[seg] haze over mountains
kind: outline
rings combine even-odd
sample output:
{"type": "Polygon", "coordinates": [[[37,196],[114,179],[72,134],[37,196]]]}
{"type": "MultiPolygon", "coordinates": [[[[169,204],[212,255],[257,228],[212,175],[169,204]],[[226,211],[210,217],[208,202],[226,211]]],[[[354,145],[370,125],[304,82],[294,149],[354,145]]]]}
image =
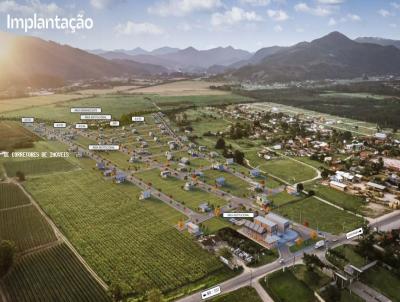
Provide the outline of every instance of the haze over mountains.
{"type": "Polygon", "coordinates": [[[126,76],[151,76],[179,71],[213,75],[218,74],[226,79],[238,81],[270,82],[314,80],[361,77],[363,74],[372,75],[400,74],[400,49],[395,47],[397,41],[374,38],[360,38],[353,41],[337,31],[310,42],[302,42],[290,47],[265,47],[253,54],[249,52],[231,47],[221,47],[205,50],[198,50],[192,47],[183,49],[164,47],[151,51],[147,51],[140,48],[104,52],[100,49],[89,52],[34,37],[16,36],[0,32],[0,85],[5,86],[18,84],[37,87],[59,86],[68,81],[126,76]]]}

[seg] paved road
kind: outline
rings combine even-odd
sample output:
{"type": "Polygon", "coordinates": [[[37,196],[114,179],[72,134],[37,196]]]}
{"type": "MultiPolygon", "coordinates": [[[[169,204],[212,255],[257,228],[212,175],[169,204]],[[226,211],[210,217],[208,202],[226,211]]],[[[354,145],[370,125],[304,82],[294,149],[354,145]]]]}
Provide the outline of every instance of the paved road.
{"type": "Polygon", "coordinates": [[[373,289],[366,285],[358,281],[355,282],[350,285],[351,292],[352,291],[357,295],[364,299],[365,301],[370,302],[393,302],[390,299],[373,289]]]}

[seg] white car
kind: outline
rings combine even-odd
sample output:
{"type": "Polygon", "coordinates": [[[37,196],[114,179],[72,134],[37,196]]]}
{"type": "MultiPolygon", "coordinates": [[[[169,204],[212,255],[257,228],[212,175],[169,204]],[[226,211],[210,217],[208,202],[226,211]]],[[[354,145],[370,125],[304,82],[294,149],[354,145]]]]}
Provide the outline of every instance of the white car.
{"type": "Polygon", "coordinates": [[[284,264],[285,262],[286,261],[282,258],[280,258],[279,261],[280,264],[284,264]]]}

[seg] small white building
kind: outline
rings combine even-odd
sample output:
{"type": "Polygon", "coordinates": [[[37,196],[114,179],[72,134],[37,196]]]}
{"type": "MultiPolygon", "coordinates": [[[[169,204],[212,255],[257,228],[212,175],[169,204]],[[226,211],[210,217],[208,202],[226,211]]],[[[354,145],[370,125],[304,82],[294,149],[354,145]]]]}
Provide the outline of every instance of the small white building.
{"type": "Polygon", "coordinates": [[[151,198],[151,192],[148,190],[144,191],[142,191],[140,196],[139,199],[140,200],[145,200],[151,198]]]}

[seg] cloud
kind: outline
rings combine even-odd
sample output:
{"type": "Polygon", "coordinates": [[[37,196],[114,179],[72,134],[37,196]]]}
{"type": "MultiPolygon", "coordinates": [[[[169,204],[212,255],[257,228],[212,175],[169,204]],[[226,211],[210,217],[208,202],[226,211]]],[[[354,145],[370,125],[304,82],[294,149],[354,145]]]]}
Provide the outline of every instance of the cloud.
{"type": "Polygon", "coordinates": [[[328,25],[330,26],[334,26],[340,23],[345,23],[350,21],[353,22],[358,22],[362,20],[360,16],[355,14],[350,14],[350,13],[345,17],[343,17],[339,19],[336,19],[332,17],[329,20],[328,25]]]}
{"type": "Polygon", "coordinates": [[[289,17],[287,13],[285,11],[281,10],[273,10],[271,9],[267,11],[268,16],[275,21],[284,21],[288,19],[289,17]]]}
{"type": "Polygon", "coordinates": [[[271,2],[271,0],[240,0],[240,3],[243,4],[248,4],[254,6],[268,6],[271,2]]]}
{"type": "Polygon", "coordinates": [[[385,9],[380,9],[379,11],[378,9],[378,14],[382,16],[382,17],[386,17],[393,16],[393,13],[392,13],[385,9]]]}
{"type": "Polygon", "coordinates": [[[334,20],[333,16],[331,19],[330,17],[328,24],[329,26],[333,26],[337,25],[337,22],[335,18],[334,20]]]}
{"type": "Polygon", "coordinates": [[[114,28],[116,33],[119,35],[140,35],[144,34],[149,35],[160,35],[164,33],[164,30],[156,25],[151,23],[143,22],[145,23],[136,23],[132,21],[127,21],[127,22],[123,24],[119,24],[114,28]]]}
{"type": "Polygon", "coordinates": [[[316,16],[320,16],[322,17],[330,15],[333,13],[333,8],[329,6],[321,6],[311,7],[307,4],[303,2],[302,2],[300,3],[299,3],[294,6],[294,10],[297,12],[308,13],[316,16]]]}
{"type": "Polygon", "coordinates": [[[345,0],[317,0],[317,2],[321,4],[325,4],[332,5],[341,4],[345,2],[345,0]]]}
{"type": "Polygon", "coordinates": [[[245,11],[244,9],[237,7],[232,7],[231,10],[228,10],[223,13],[214,13],[211,18],[211,23],[213,26],[230,25],[231,25],[245,21],[249,21],[252,22],[256,21],[260,21],[263,19],[253,11],[245,11]]]}
{"type": "Polygon", "coordinates": [[[5,13],[15,13],[24,15],[33,14],[35,13],[39,15],[46,15],[61,14],[62,10],[57,4],[53,2],[49,3],[43,3],[39,0],[32,0],[25,3],[27,4],[20,4],[12,0],[0,1],[0,12],[5,13]]]}
{"type": "Polygon", "coordinates": [[[283,30],[283,28],[279,25],[275,25],[277,26],[273,26],[275,27],[273,28],[275,32],[282,32],[283,30]]]}
{"type": "Polygon", "coordinates": [[[123,0],[90,0],[90,3],[94,8],[99,9],[104,9],[109,8],[116,5],[121,3],[125,1],[123,0]]]}
{"type": "Polygon", "coordinates": [[[350,12],[347,16],[348,19],[352,21],[361,21],[361,17],[360,16],[355,14],[350,14],[350,12]]]}
{"type": "Polygon", "coordinates": [[[183,16],[191,13],[197,11],[210,11],[222,6],[221,0],[167,0],[156,3],[155,5],[149,7],[148,10],[149,13],[161,16],[183,16]]]}
{"type": "Polygon", "coordinates": [[[398,9],[400,9],[400,3],[396,2],[391,2],[390,4],[393,8],[398,9]]]}

